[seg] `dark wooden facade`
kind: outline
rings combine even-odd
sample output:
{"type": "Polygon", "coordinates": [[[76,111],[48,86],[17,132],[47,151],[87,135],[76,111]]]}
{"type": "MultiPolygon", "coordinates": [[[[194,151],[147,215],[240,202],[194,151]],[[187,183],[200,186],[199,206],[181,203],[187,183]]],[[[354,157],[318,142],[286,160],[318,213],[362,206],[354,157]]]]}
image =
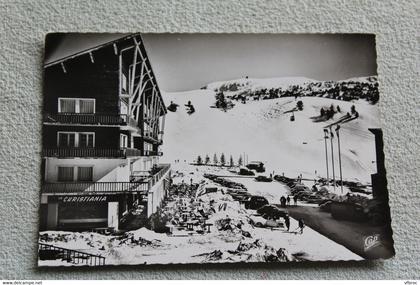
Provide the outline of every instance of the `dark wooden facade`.
{"type": "Polygon", "coordinates": [[[162,120],[166,112],[163,101],[140,35],[136,34],[119,39],[111,42],[47,64],[44,69],[44,94],[43,109],[44,115],[43,140],[44,156],[48,157],[51,153],[50,149],[58,148],[57,141],[58,132],[93,132],[95,136],[95,149],[119,149],[123,147],[140,150],[144,156],[160,154],[158,150],[159,146],[162,142],[163,127],[162,120]],[[59,112],[59,98],[95,99],[95,109],[93,114],[68,113],[59,112]],[[121,144],[121,134],[128,136],[126,145],[121,144]]]}

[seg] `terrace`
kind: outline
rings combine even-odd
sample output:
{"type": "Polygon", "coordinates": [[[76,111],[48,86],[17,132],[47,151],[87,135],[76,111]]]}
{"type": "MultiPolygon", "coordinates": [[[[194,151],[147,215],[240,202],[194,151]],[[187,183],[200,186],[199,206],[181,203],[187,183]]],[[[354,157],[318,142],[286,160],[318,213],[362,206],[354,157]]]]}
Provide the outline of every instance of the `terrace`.
{"type": "Polygon", "coordinates": [[[129,148],[111,149],[87,148],[44,148],[42,152],[43,157],[71,158],[77,157],[92,158],[123,158],[139,156],[149,156],[153,155],[148,152],[144,152],[138,149],[129,148]]]}
{"type": "Polygon", "coordinates": [[[160,165],[156,165],[151,172],[135,172],[130,178],[130,182],[68,182],[44,183],[41,188],[42,193],[49,194],[72,194],[70,193],[79,194],[104,194],[127,193],[141,193],[145,194],[159,181],[164,177],[170,169],[170,164],[164,164],[160,165]]]}

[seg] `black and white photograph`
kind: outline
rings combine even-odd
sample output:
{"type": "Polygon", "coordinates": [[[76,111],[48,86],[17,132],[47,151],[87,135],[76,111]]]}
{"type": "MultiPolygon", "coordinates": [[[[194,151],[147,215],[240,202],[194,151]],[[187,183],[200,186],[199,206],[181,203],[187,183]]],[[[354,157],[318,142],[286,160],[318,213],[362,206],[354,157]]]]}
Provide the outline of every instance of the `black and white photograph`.
{"type": "Polygon", "coordinates": [[[38,249],[39,267],[222,263],[271,263],[317,261],[359,261],[391,258],[395,255],[392,232],[379,106],[381,99],[381,86],[378,78],[375,34],[171,34],[51,33],[46,35],[43,67],[42,152],[38,249]]]}

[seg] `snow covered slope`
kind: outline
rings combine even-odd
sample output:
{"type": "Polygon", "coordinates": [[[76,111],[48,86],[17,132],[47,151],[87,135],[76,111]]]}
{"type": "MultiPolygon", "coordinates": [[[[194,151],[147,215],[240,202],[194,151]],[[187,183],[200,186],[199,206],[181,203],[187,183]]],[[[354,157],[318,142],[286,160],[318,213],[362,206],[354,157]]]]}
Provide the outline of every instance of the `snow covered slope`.
{"type": "MultiPolygon", "coordinates": [[[[301,173],[307,177],[313,177],[316,169],[318,175],[326,176],[325,149],[323,135],[323,127],[348,113],[353,103],[360,114],[359,118],[342,125],[341,132],[341,145],[343,172],[343,178],[366,182],[370,182],[370,175],[376,172],[374,135],[367,129],[379,127],[379,115],[377,105],[373,105],[364,100],[356,100],[352,102],[347,102],[317,97],[305,97],[298,99],[303,101],[304,107],[303,111],[294,112],[296,121],[289,120],[292,113],[284,113],[296,107],[296,100],[292,97],[286,97],[268,100],[250,101],[246,104],[236,103],[234,108],[225,112],[219,109],[211,108],[215,101],[215,90],[222,82],[207,85],[212,88],[178,93],[163,93],[164,99],[167,104],[172,101],[180,105],[177,112],[168,112],[166,121],[162,161],[172,162],[176,159],[185,160],[190,163],[200,154],[203,158],[207,154],[212,158],[214,153],[220,154],[224,153],[228,159],[231,154],[236,162],[240,154],[247,153],[249,160],[259,160],[265,163],[268,171],[274,171],[278,174],[283,172],[290,176],[296,176],[301,173]],[[342,113],[337,113],[333,118],[326,122],[315,122],[310,118],[319,115],[321,107],[327,108],[332,104],[339,105],[342,113]],[[191,115],[187,114],[184,106],[189,100],[194,105],[196,112],[191,115]]],[[[338,177],[338,163],[337,142],[335,139],[334,144],[335,166],[336,177],[338,177]]],[[[286,82],[296,84],[292,79],[288,78],[283,80],[278,80],[278,84],[286,82]]],[[[259,82],[248,85],[252,88],[260,85],[263,80],[257,80],[259,82]]],[[[274,84],[275,79],[267,79],[270,84],[274,84]]],[[[330,172],[331,177],[331,156],[329,156],[330,172]]],[[[302,83],[304,79],[300,78],[295,82],[302,83]]]]}

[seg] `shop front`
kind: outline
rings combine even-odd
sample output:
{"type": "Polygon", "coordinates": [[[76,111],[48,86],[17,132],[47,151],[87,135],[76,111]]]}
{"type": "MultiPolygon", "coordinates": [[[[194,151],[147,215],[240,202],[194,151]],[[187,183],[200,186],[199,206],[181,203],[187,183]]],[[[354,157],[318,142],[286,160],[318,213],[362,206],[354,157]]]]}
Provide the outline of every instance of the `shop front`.
{"type": "Polygon", "coordinates": [[[41,211],[42,220],[41,225],[41,230],[82,230],[107,229],[118,230],[119,222],[122,216],[124,215],[137,203],[136,194],[131,194],[112,193],[114,194],[90,195],[47,195],[43,194],[42,200],[41,211]]]}

